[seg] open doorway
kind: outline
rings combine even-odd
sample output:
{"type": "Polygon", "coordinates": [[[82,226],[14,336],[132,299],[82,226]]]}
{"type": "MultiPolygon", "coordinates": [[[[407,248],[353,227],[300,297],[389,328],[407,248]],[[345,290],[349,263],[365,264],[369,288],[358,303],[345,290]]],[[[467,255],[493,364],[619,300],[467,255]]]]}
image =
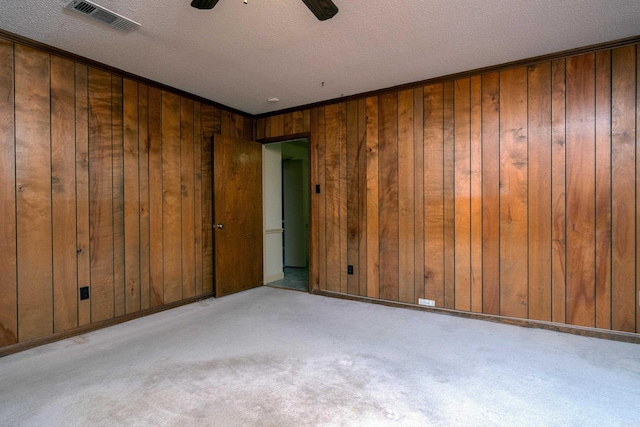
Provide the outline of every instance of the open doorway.
{"type": "Polygon", "coordinates": [[[305,291],[309,290],[309,211],[310,201],[309,178],[309,157],[308,138],[279,142],[263,145],[263,166],[264,258],[264,281],[266,285],[305,291]]]}

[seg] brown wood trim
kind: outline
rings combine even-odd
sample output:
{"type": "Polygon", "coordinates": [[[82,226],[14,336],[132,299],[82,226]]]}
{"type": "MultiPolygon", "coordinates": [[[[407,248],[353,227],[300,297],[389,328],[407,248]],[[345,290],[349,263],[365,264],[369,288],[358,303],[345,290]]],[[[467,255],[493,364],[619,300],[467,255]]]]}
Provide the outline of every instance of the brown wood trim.
{"type": "Polygon", "coordinates": [[[413,304],[397,302],[352,295],[343,294],[329,291],[315,290],[309,292],[316,295],[347,300],[371,303],[398,308],[405,308],[416,310],[448,315],[475,320],[481,320],[529,328],[535,328],[559,332],[588,337],[624,342],[635,344],[640,344],[640,334],[576,326],[550,322],[516,318],[503,316],[460,311],[442,308],[421,306],[413,304]]]}
{"type": "Polygon", "coordinates": [[[259,114],[252,116],[255,120],[292,112],[320,107],[340,102],[345,102],[358,99],[382,95],[392,92],[397,92],[418,87],[447,82],[483,74],[490,73],[523,66],[527,66],[589,53],[612,49],[629,45],[640,43],[640,35],[630,37],[596,44],[538,56],[480,68],[399,85],[357,94],[345,96],[275,111],[259,114]]]}
{"type": "Polygon", "coordinates": [[[305,133],[290,134],[274,137],[259,139],[256,142],[263,144],[282,142],[300,139],[310,139],[310,132],[303,132],[305,133]]]}
{"type": "Polygon", "coordinates": [[[119,324],[136,319],[196,302],[213,297],[213,293],[202,295],[140,311],[88,325],[44,337],[23,342],[7,346],[0,348],[0,358],[29,349],[94,331],[119,324]]]}
{"type": "Polygon", "coordinates": [[[213,106],[226,111],[249,118],[253,118],[252,115],[225,105],[173,87],[136,75],[91,59],[78,55],[74,54],[58,48],[0,29],[0,38],[45,52],[54,55],[69,59],[73,61],[81,63],[90,67],[95,68],[141,83],[188,98],[201,103],[213,106]]]}

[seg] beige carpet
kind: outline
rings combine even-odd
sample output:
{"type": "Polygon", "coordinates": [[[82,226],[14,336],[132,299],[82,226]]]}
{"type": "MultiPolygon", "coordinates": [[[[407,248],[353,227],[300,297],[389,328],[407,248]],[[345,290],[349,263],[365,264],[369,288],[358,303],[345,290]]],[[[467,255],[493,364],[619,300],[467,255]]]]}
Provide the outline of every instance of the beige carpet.
{"type": "Polygon", "coordinates": [[[0,359],[0,426],[377,426],[482,425],[585,426],[640,425],[640,346],[596,339],[317,296],[299,292],[265,287],[222,298],[207,300],[0,359]]]}

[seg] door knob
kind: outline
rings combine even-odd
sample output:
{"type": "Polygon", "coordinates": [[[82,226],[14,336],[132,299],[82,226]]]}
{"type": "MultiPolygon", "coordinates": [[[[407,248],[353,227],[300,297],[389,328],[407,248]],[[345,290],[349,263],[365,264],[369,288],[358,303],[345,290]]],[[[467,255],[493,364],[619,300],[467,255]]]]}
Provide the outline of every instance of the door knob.
{"type": "Polygon", "coordinates": [[[218,224],[215,226],[219,229],[223,229],[223,224],[218,224]]]}

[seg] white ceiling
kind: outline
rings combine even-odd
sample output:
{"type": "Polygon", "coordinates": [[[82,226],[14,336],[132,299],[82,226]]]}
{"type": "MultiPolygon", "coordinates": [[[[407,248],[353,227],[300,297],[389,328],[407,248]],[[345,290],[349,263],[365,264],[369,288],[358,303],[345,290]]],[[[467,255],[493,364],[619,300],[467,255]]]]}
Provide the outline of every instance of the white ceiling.
{"type": "Polygon", "coordinates": [[[640,34],[640,0],[335,0],[339,13],[329,21],[319,22],[300,0],[247,0],[221,0],[213,10],[200,11],[190,7],[190,0],[93,0],[101,5],[140,23],[142,27],[130,33],[124,33],[63,8],[69,0],[0,0],[0,28],[109,65],[252,114],[263,113],[412,82],[640,34]],[[270,97],[279,97],[280,103],[267,103],[270,97]]]}

